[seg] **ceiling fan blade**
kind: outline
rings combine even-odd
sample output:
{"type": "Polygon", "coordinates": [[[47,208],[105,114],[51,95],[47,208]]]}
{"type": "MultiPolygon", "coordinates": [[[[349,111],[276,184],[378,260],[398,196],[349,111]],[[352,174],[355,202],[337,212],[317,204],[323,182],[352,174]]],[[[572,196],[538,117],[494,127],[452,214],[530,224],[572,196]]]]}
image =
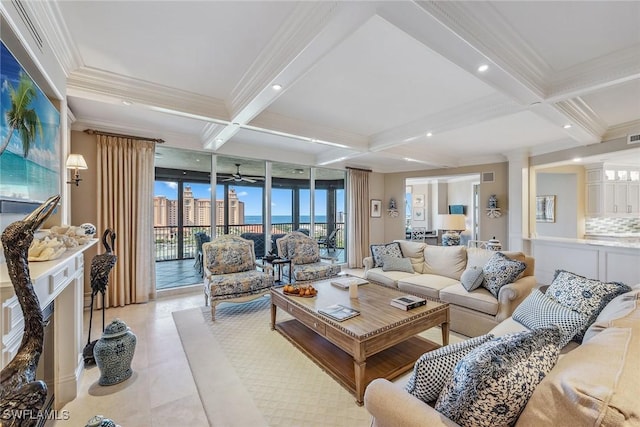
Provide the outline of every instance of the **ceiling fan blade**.
{"type": "Polygon", "coordinates": [[[220,180],[223,181],[231,181],[235,179],[232,177],[228,178],[227,178],[220,180]]]}
{"type": "Polygon", "coordinates": [[[251,183],[255,183],[257,181],[255,180],[250,178],[244,177],[242,178],[241,179],[241,180],[247,182],[251,183]]]}

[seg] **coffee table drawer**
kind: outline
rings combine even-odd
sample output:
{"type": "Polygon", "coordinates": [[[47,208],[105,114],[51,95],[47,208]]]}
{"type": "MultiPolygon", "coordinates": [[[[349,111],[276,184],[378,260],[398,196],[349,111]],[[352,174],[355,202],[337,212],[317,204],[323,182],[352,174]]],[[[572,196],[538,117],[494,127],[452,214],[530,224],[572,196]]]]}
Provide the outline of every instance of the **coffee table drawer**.
{"type": "Polygon", "coordinates": [[[325,324],[316,318],[312,315],[301,309],[289,303],[288,306],[287,311],[299,321],[319,334],[323,336],[325,335],[325,324]]]}

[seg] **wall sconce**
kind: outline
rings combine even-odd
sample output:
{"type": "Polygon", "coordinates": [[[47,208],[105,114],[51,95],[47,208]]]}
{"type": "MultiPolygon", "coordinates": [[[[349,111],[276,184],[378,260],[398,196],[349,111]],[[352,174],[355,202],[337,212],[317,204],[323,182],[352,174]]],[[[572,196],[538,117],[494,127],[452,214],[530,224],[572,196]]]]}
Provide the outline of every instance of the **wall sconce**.
{"type": "Polygon", "coordinates": [[[78,154],[69,154],[66,163],[66,169],[75,169],[74,177],[71,181],[67,181],[68,184],[74,184],[79,187],[79,183],[82,179],[79,176],[79,171],[80,169],[84,170],[88,169],[86,162],[82,155],[78,154]]]}
{"type": "Polygon", "coordinates": [[[496,195],[492,195],[489,197],[487,212],[487,216],[490,218],[499,218],[502,214],[500,210],[501,209],[497,207],[497,200],[496,195]]]}

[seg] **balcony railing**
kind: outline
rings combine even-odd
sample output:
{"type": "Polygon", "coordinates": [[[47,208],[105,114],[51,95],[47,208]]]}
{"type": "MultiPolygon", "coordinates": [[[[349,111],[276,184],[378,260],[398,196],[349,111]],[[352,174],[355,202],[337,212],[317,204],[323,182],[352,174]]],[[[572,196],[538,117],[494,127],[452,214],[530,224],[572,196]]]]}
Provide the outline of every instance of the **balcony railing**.
{"type": "MultiPolygon", "coordinates": [[[[155,258],[156,261],[164,261],[191,258],[195,258],[196,252],[196,245],[194,234],[198,232],[204,232],[211,235],[210,227],[206,226],[182,226],[182,256],[179,256],[179,246],[180,227],[174,226],[154,226],[155,258]]],[[[220,225],[216,225],[216,235],[228,234],[239,235],[246,233],[263,233],[263,226],[260,224],[239,224],[226,226],[220,225]]],[[[294,226],[293,223],[280,223],[271,225],[271,234],[283,234],[292,231],[294,226]]],[[[345,245],[344,238],[344,223],[336,223],[333,228],[340,228],[336,235],[336,249],[344,249],[345,245]]],[[[328,223],[315,223],[313,235],[317,238],[328,235],[327,231],[328,227],[328,223]]],[[[310,230],[310,223],[300,223],[298,229],[310,230]]]]}

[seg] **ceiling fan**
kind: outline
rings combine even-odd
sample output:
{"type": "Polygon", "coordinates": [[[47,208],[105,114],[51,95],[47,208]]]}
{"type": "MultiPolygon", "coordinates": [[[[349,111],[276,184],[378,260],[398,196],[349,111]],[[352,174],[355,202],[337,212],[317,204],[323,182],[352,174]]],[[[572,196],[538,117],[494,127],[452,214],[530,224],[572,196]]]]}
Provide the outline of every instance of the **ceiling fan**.
{"type": "Polygon", "coordinates": [[[231,175],[231,177],[221,180],[224,181],[245,182],[254,183],[259,180],[264,180],[264,178],[262,177],[249,177],[243,176],[240,172],[240,168],[241,164],[236,164],[234,165],[238,168],[237,169],[236,173],[231,175]]]}

